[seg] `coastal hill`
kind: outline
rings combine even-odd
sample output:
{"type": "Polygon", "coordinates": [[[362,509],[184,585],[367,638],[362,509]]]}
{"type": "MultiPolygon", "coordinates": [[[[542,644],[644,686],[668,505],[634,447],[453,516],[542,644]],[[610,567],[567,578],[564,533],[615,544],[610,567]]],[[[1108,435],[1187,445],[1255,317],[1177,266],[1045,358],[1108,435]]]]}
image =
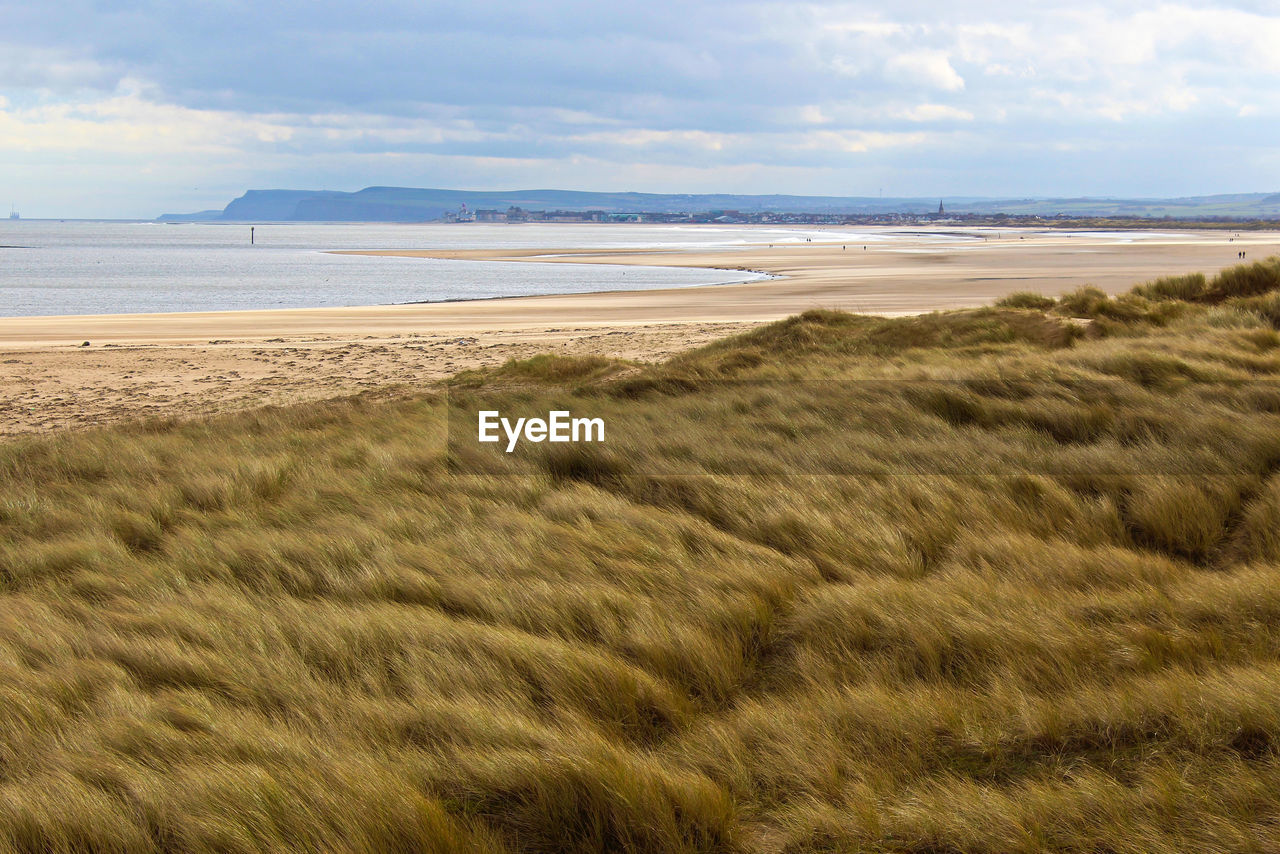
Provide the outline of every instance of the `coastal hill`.
{"type": "MultiPolygon", "coordinates": [[[[487,210],[503,215],[509,207],[553,211],[597,211],[609,214],[646,212],[667,214],[705,212],[759,213],[764,211],[827,215],[928,214],[938,212],[939,198],[832,196],[703,194],[665,194],[555,190],[482,191],[385,187],[370,187],[354,192],[297,190],[250,190],[221,209],[189,214],[164,214],[157,219],[170,222],[196,221],[422,222],[438,220],[455,213],[464,203],[471,212],[487,210]]],[[[1280,218],[1280,193],[1253,193],[1162,199],[1076,198],[1040,198],[1006,199],[967,197],[942,197],[946,212],[958,214],[1065,215],[1087,217],[1280,218]]]]}

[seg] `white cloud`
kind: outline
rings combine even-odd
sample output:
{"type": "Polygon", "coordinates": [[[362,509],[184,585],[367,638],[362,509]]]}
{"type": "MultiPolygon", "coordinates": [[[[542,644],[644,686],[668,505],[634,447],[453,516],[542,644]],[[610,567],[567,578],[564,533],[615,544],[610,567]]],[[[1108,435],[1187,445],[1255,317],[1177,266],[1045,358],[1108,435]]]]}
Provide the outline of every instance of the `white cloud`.
{"type": "Polygon", "coordinates": [[[961,121],[973,121],[975,117],[972,112],[947,105],[931,103],[926,103],[895,111],[891,114],[896,118],[914,122],[961,121]]]}
{"type": "Polygon", "coordinates": [[[822,29],[833,33],[882,38],[899,35],[905,32],[906,28],[903,24],[889,21],[879,21],[860,20],[856,21],[833,21],[822,24],[822,29]]]}
{"type": "Polygon", "coordinates": [[[876,149],[905,147],[919,145],[927,141],[928,135],[922,132],[876,132],[852,130],[848,131],[835,131],[821,130],[803,133],[795,147],[812,150],[838,151],[848,153],[865,153],[876,149]]]}
{"type": "Polygon", "coordinates": [[[803,106],[800,110],[799,120],[804,123],[809,124],[827,124],[832,121],[831,117],[826,113],[821,105],[812,104],[803,106]]]}
{"type": "Polygon", "coordinates": [[[677,145],[713,151],[722,151],[735,135],[691,130],[671,131],[640,128],[636,129],[604,131],[568,136],[567,141],[575,143],[602,144],[641,148],[662,145],[677,145]]]}
{"type": "Polygon", "coordinates": [[[292,114],[288,113],[254,114],[223,110],[195,109],[156,101],[154,91],[136,81],[126,79],[117,92],[95,98],[48,102],[21,108],[12,108],[8,99],[0,96],[0,151],[99,152],[140,155],[237,153],[249,148],[291,146],[302,149],[321,143],[326,147],[359,143],[388,148],[522,139],[520,127],[482,132],[470,119],[433,118],[411,119],[383,115],[354,113],[292,114]]]}
{"type": "Polygon", "coordinates": [[[1176,87],[1157,88],[1144,94],[1120,95],[1103,94],[1098,95],[1061,91],[1035,91],[1036,97],[1054,103],[1068,115],[1089,115],[1120,123],[1137,116],[1151,116],[1188,111],[1200,101],[1194,92],[1176,87]]]}
{"type": "Polygon", "coordinates": [[[965,81],[953,67],[947,54],[937,51],[915,51],[894,56],[885,65],[886,75],[893,79],[928,88],[952,92],[964,89],[965,81]]]}
{"type": "Polygon", "coordinates": [[[123,92],[99,100],[52,103],[18,109],[0,108],[0,150],[39,151],[79,151],[150,154],[183,152],[194,154],[237,151],[247,141],[275,142],[287,139],[293,134],[289,127],[270,117],[254,117],[153,103],[136,92],[123,92]]]}

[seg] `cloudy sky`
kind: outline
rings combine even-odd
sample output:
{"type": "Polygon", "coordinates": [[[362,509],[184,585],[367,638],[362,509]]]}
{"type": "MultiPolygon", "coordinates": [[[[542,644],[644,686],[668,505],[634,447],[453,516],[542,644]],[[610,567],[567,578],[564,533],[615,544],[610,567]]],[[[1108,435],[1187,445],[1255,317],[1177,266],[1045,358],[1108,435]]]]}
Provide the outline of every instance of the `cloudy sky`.
{"type": "Polygon", "coordinates": [[[25,216],[145,217],[221,206],[247,188],[358,189],[369,184],[504,189],[531,187],[669,192],[743,192],[905,196],[1183,195],[1280,190],[1280,2],[1219,2],[893,2],[512,0],[370,2],[269,0],[0,0],[0,202],[14,201],[25,216]]]}

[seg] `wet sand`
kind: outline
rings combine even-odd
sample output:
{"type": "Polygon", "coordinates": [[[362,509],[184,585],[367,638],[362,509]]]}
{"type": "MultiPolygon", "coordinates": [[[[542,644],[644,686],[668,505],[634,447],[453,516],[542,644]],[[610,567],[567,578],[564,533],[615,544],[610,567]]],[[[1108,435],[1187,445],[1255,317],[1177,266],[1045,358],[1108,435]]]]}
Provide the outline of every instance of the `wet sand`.
{"type": "MultiPolygon", "coordinates": [[[[591,295],[589,302],[567,297],[531,298],[523,307],[529,316],[541,316],[545,310],[568,310],[585,319],[762,322],[781,318],[815,306],[878,314],[898,314],[983,305],[1014,291],[1028,290],[1055,296],[1089,283],[1115,294],[1152,277],[1198,271],[1208,274],[1241,262],[1238,253],[1244,250],[1252,261],[1280,253],[1280,232],[1243,232],[1240,237],[1220,232],[1171,232],[1150,238],[1120,233],[1079,234],[1047,231],[967,231],[982,238],[940,243],[939,238],[958,233],[937,228],[910,239],[864,244],[810,243],[690,251],[584,250],[379,250],[346,254],[557,263],[603,263],[633,265],[671,265],[765,272],[782,278],[713,287],[591,295]]],[[[476,306],[478,313],[505,312],[507,306],[476,306]]]]}

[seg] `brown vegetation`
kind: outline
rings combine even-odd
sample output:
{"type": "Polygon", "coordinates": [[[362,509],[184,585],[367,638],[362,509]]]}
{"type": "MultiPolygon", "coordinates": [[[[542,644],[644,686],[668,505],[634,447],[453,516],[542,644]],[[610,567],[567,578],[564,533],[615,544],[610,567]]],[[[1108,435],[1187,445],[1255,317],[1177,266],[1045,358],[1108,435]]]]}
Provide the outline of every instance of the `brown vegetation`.
{"type": "Polygon", "coordinates": [[[995,308],[890,320],[816,310],[653,366],[546,357],[458,377],[448,386],[180,423],[160,422],[4,443],[0,460],[0,848],[18,851],[1235,851],[1269,851],[1280,828],[1280,341],[1280,261],[1200,279],[1161,280],[1117,298],[1082,291],[1050,304],[1022,297],[995,308]],[[457,434],[482,400],[512,411],[564,407],[607,419],[607,444],[481,455],[457,434]]]}

